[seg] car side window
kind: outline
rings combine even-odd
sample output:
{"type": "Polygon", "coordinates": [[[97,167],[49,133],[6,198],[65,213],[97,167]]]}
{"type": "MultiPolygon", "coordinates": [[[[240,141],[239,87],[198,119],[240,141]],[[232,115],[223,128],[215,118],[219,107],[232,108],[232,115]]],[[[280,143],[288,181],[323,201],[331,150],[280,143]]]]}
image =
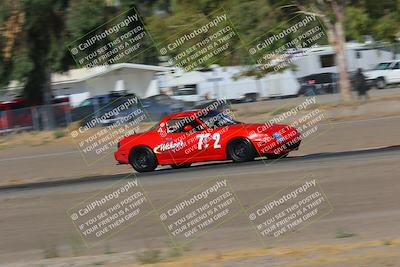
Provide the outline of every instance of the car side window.
{"type": "Polygon", "coordinates": [[[166,124],[167,128],[167,133],[181,133],[185,132],[184,129],[185,126],[188,125],[192,126],[194,132],[195,131],[199,131],[204,130],[203,126],[202,125],[198,123],[198,121],[190,117],[182,117],[180,118],[175,118],[168,120],[166,124]]]}
{"type": "Polygon", "coordinates": [[[397,69],[395,70],[400,69],[400,62],[397,62],[393,67],[393,69],[397,69]]]}

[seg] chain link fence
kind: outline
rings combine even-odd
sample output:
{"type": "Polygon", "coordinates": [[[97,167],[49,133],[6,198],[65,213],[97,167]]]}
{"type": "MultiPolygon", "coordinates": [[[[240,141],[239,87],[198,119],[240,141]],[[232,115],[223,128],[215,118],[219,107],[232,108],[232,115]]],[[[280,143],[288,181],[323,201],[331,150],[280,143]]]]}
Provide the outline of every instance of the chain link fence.
{"type": "Polygon", "coordinates": [[[21,130],[33,130],[37,131],[42,130],[68,126],[72,122],[71,109],[69,103],[58,103],[58,104],[35,106],[16,109],[9,109],[0,111],[0,133],[6,133],[13,132],[21,130]]]}

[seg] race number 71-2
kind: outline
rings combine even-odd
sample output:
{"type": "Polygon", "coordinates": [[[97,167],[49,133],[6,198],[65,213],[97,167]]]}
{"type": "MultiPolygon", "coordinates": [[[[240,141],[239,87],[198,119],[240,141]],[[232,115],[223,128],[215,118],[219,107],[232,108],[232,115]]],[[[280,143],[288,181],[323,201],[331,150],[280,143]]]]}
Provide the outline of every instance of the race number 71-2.
{"type": "MultiPolygon", "coordinates": [[[[198,144],[198,150],[202,150],[203,148],[206,149],[210,146],[209,145],[208,141],[211,134],[209,133],[205,133],[207,134],[199,134],[195,137],[199,139],[198,144]]],[[[220,133],[214,133],[212,136],[213,141],[214,139],[214,143],[213,147],[216,149],[220,149],[221,148],[220,141],[220,133]]]]}

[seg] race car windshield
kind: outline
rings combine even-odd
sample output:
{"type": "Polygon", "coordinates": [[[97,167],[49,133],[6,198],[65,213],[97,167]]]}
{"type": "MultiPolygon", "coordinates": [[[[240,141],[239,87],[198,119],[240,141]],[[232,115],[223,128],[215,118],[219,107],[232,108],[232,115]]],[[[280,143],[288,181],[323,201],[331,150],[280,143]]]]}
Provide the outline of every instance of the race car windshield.
{"type": "Polygon", "coordinates": [[[233,119],[227,115],[221,112],[215,111],[210,111],[205,114],[198,117],[208,128],[212,128],[212,129],[225,126],[237,124],[241,123],[233,119]]]}

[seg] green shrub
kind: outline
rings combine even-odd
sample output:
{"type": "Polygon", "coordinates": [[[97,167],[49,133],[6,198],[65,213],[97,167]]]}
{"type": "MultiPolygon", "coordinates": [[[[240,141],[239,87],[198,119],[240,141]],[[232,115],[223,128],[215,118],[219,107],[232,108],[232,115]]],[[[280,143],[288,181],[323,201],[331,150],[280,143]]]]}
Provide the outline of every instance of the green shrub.
{"type": "Polygon", "coordinates": [[[58,249],[57,249],[56,245],[50,244],[52,245],[45,245],[43,249],[44,257],[44,258],[48,259],[51,258],[55,258],[59,257],[58,249]]]}
{"type": "Polygon", "coordinates": [[[66,136],[66,134],[64,130],[58,129],[59,130],[55,130],[53,133],[54,137],[57,139],[61,138],[65,136],[66,136]]]}
{"type": "Polygon", "coordinates": [[[349,238],[355,236],[355,234],[350,232],[348,232],[343,229],[340,228],[336,230],[336,238],[349,238]]]}
{"type": "Polygon", "coordinates": [[[161,251],[159,250],[147,250],[137,255],[137,257],[138,261],[142,264],[147,264],[156,263],[160,261],[161,261],[161,251]]]}

